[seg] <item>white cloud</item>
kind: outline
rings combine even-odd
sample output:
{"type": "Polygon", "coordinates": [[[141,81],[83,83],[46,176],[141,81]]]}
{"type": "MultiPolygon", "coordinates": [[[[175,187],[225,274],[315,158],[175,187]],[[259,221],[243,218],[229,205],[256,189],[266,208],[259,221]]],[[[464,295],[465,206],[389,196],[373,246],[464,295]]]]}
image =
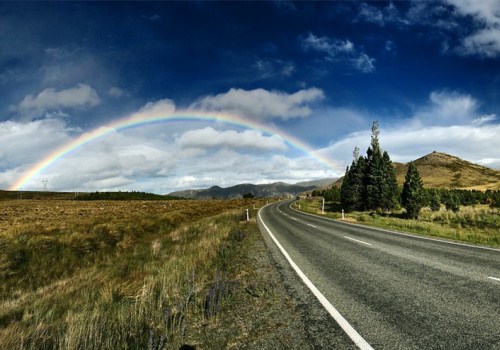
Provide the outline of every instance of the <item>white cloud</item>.
{"type": "Polygon", "coordinates": [[[477,100],[470,95],[456,92],[440,91],[435,91],[430,94],[428,105],[422,107],[417,110],[413,118],[413,121],[425,125],[458,125],[466,123],[467,124],[477,118],[479,104],[477,100]]]}
{"type": "Polygon", "coordinates": [[[443,30],[441,34],[443,42],[443,51],[451,53],[469,56],[476,56],[484,58],[497,58],[500,54],[500,2],[496,0],[444,0],[441,2],[413,2],[407,14],[407,17],[413,25],[426,25],[443,30]],[[453,43],[453,37],[459,33],[458,42],[453,43]]]}
{"type": "Polygon", "coordinates": [[[29,166],[44,158],[63,144],[71,140],[71,136],[75,130],[67,127],[63,120],[55,119],[44,119],[25,123],[12,121],[0,122],[0,188],[4,189],[9,188],[11,184],[15,182],[29,166]]]}
{"type": "Polygon", "coordinates": [[[496,0],[446,0],[449,4],[454,5],[458,12],[465,16],[473,16],[478,20],[484,23],[485,26],[489,27],[498,25],[500,21],[500,3],[496,0]]]}
{"type": "Polygon", "coordinates": [[[310,32],[307,36],[301,39],[301,43],[304,50],[308,51],[309,50],[321,52],[327,54],[327,59],[334,59],[338,55],[348,54],[354,52],[354,45],[351,41],[347,40],[343,40],[335,38],[323,37],[319,37],[311,33],[310,32]]]}
{"type": "Polygon", "coordinates": [[[358,10],[358,14],[355,21],[363,21],[376,24],[380,26],[384,26],[388,23],[392,23],[402,25],[410,24],[399,12],[395,5],[391,2],[390,4],[383,8],[371,5],[367,3],[360,3],[358,10]]]}
{"type": "Polygon", "coordinates": [[[261,80],[279,77],[288,77],[292,75],[295,70],[295,66],[293,62],[289,61],[284,61],[277,59],[265,59],[257,58],[253,66],[256,72],[255,76],[255,80],[261,80]]]}
{"type": "Polygon", "coordinates": [[[472,121],[472,124],[478,126],[486,124],[492,122],[497,119],[496,115],[494,114],[490,114],[492,115],[484,115],[477,118],[472,121]]]}
{"type": "Polygon", "coordinates": [[[55,149],[62,143],[69,141],[74,130],[67,127],[64,121],[59,119],[43,119],[25,123],[10,121],[0,122],[0,151],[1,167],[12,166],[20,166],[20,165],[33,162],[41,158],[46,154],[55,149]]]}
{"type": "Polygon", "coordinates": [[[366,3],[361,3],[357,17],[357,20],[362,20],[380,25],[380,26],[384,26],[385,24],[384,16],[382,11],[376,7],[370,5],[366,3]]]}
{"type": "Polygon", "coordinates": [[[46,111],[73,108],[84,108],[93,107],[99,104],[100,100],[95,90],[89,86],[84,84],[78,84],[74,87],[58,91],[52,88],[45,89],[36,95],[28,95],[21,101],[17,107],[11,107],[11,109],[22,113],[26,112],[33,113],[42,113],[46,111]]]}
{"type": "Polygon", "coordinates": [[[255,130],[246,130],[242,132],[238,132],[233,130],[219,131],[209,127],[202,129],[188,131],[177,138],[176,142],[183,148],[202,148],[202,149],[218,147],[228,147],[234,149],[242,148],[247,149],[263,150],[267,151],[272,150],[283,151],[287,149],[287,145],[282,138],[276,135],[268,136],[263,135],[262,132],[255,130]]]}
{"type": "MultiPolygon", "coordinates": [[[[493,167],[500,168],[500,160],[497,154],[500,147],[500,124],[495,124],[496,115],[481,115],[479,111],[480,103],[470,95],[440,91],[431,93],[427,104],[418,108],[410,119],[393,118],[393,120],[406,120],[398,124],[386,125],[381,120],[381,127],[380,142],[383,149],[388,151],[393,161],[406,162],[417,159],[433,151],[442,151],[459,157],[469,161],[493,167]]],[[[357,145],[363,154],[368,147],[370,140],[370,131],[368,126],[365,131],[352,133],[344,137],[318,152],[323,155],[337,160],[345,166],[350,164],[352,160],[352,151],[357,145]]]]}
{"type": "Polygon", "coordinates": [[[375,70],[375,66],[374,65],[375,59],[369,57],[369,56],[365,54],[361,54],[357,57],[352,59],[353,66],[359,71],[363,72],[364,73],[369,73],[374,71],[375,70]]]}
{"type": "Polygon", "coordinates": [[[115,98],[119,98],[122,97],[127,96],[127,92],[124,90],[120,88],[112,86],[108,91],[108,95],[115,98]]]}
{"type": "Polygon", "coordinates": [[[464,38],[462,42],[462,46],[458,48],[458,52],[467,55],[477,55],[483,57],[498,57],[500,54],[500,2],[496,0],[447,0],[447,2],[453,5],[462,16],[469,16],[475,19],[475,31],[464,38]]]}
{"type": "Polygon", "coordinates": [[[458,51],[467,55],[477,55],[487,57],[497,57],[500,53],[500,26],[496,26],[493,28],[488,28],[480,30],[473,34],[463,39],[463,47],[458,51]]]}
{"type": "Polygon", "coordinates": [[[247,90],[231,88],[228,92],[202,98],[190,106],[191,109],[197,109],[233,113],[250,118],[261,119],[268,119],[277,118],[285,120],[295,118],[307,117],[312,113],[309,104],[320,101],[324,99],[324,94],[321,89],[313,88],[298,91],[292,94],[276,91],[268,91],[264,89],[247,90]]]}
{"type": "Polygon", "coordinates": [[[174,113],[176,109],[175,104],[172,100],[168,99],[163,99],[161,100],[148,102],[135,113],[131,116],[134,118],[144,118],[163,117],[174,113]]]}
{"type": "MultiPolygon", "coordinates": [[[[381,129],[380,142],[383,149],[388,151],[393,161],[406,162],[414,160],[434,151],[446,152],[472,162],[486,164],[489,158],[489,166],[500,168],[500,161],[495,155],[495,150],[500,149],[500,125],[477,126],[463,125],[454,125],[452,126],[399,126],[381,129]]],[[[363,154],[368,147],[370,140],[370,132],[366,131],[349,135],[324,149],[320,153],[331,157],[346,165],[350,164],[352,160],[352,151],[357,145],[363,154]]]]}
{"type": "Polygon", "coordinates": [[[305,51],[314,51],[324,54],[324,59],[333,62],[344,62],[357,71],[364,73],[370,73],[375,71],[375,67],[374,65],[375,59],[368,56],[363,49],[357,47],[348,39],[343,40],[335,38],[325,37],[319,37],[311,33],[310,33],[305,37],[301,37],[300,39],[302,47],[305,51]]]}

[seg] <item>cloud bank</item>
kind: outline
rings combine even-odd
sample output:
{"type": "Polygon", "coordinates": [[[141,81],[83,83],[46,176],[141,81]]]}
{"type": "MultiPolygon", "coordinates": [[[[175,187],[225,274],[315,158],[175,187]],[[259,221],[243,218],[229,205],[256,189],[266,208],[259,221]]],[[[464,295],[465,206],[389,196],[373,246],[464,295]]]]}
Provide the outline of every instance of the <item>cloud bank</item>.
{"type": "Polygon", "coordinates": [[[227,147],[233,149],[245,149],[272,150],[285,151],[288,147],[282,138],[277,135],[265,136],[260,131],[254,130],[246,130],[242,132],[238,132],[233,130],[218,131],[210,127],[205,127],[207,128],[188,131],[177,138],[176,142],[183,148],[194,148],[205,149],[219,147],[227,147]]]}
{"type": "Polygon", "coordinates": [[[267,119],[279,119],[286,120],[296,118],[303,118],[309,116],[312,112],[310,105],[316,102],[322,101],[325,97],[321,89],[315,88],[303,89],[291,94],[278,91],[270,91],[263,89],[246,90],[242,89],[232,88],[228,92],[215,95],[211,95],[201,98],[190,106],[190,109],[224,112],[235,114],[249,118],[262,120],[267,119]]]}
{"type": "MultiPolygon", "coordinates": [[[[384,125],[382,121],[380,140],[382,148],[388,151],[394,161],[405,162],[414,160],[434,151],[443,151],[470,161],[493,168],[500,168],[500,157],[494,153],[500,148],[500,124],[496,123],[497,118],[494,114],[482,115],[479,111],[480,103],[470,95],[456,92],[436,91],[430,94],[427,104],[419,107],[413,112],[413,117],[397,124],[384,125]]],[[[370,132],[368,124],[365,131],[351,133],[319,151],[322,155],[334,158],[346,166],[352,162],[352,151],[357,145],[363,153],[368,147],[370,140],[370,132]]]]}
{"type": "Polygon", "coordinates": [[[51,110],[56,110],[72,108],[81,108],[83,109],[96,106],[101,102],[95,90],[90,86],[83,84],[78,84],[71,88],[60,90],[56,90],[52,88],[47,88],[36,95],[26,95],[19,105],[11,108],[11,110],[20,112],[22,114],[39,114],[51,110]]]}

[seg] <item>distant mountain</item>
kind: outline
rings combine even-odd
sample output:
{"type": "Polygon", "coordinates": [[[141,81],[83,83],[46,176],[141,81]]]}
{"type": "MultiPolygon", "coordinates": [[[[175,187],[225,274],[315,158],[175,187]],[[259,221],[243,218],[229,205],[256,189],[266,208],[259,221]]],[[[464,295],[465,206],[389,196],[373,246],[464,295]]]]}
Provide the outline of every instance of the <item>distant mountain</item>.
{"type": "Polygon", "coordinates": [[[301,193],[319,188],[324,184],[328,183],[332,184],[336,179],[325,179],[323,180],[311,181],[294,184],[289,184],[282,182],[278,182],[270,184],[255,185],[253,184],[240,184],[235,186],[224,188],[216,186],[206,189],[188,190],[169,193],[172,196],[197,199],[209,199],[216,198],[220,199],[241,198],[246,194],[251,193],[255,197],[274,197],[295,196],[301,193]]]}
{"type": "Polygon", "coordinates": [[[299,182],[294,185],[307,186],[315,186],[318,188],[328,188],[339,179],[337,178],[327,178],[323,179],[317,180],[299,182]]]}
{"type": "MultiPolygon", "coordinates": [[[[472,163],[442,152],[433,152],[415,160],[413,163],[417,168],[424,183],[424,187],[431,188],[470,189],[487,190],[485,189],[500,190],[500,171],[489,168],[472,163]]],[[[402,186],[408,169],[408,163],[401,163],[393,162],[396,173],[398,184],[402,186]]],[[[343,177],[333,184],[339,188],[342,183],[343,177]]]]}

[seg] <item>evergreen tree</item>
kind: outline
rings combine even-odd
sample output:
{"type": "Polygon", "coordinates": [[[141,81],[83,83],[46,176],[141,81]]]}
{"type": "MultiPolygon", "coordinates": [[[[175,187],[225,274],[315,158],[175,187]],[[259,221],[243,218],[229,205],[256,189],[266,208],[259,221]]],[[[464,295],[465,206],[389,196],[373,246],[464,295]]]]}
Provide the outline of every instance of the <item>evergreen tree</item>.
{"type": "Polygon", "coordinates": [[[496,192],[492,192],[492,200],[491,205],[490,203],[491,208],[500,208],[500,191],[494,191],[496,192]]]}
{"type": "Polygon", "coordinates": [[[431,211],[439,211],[440,209],[441,203],[441,199],[438,191],[434,190],[430,192],[430,203],[429,203],[431,211]]]}
{"type": "Polygon", "coordinates": [[[444,199],[444,203],[447,210],[450,210],[456,213],[457,212],[460,210],[460,203],[457,197],[454,193],[450,191],[444,199]]]}
{"type": "Polygon", "coordinates": [[[408,217],[410,218],[417,219],[424,202],[424,197],[425,195],[423,187],[423,183],[421,179],[417,168],[410,162],[408,170],[406,175],[402,193],[402,204],[406,211],[408,217]]]}
{"type": "Polygon", "coordinates": [[[352,196],[351,179],[350,167],[348,166],[347,166],[343,180],[341,185],[340,192],[341,203],[342,207],[346,209],[347,210],[351,210],[352,203],[351,200],[352,196]]]}
{"type": "Polygon", "coordinates": [[[341,203],[346,210],[384,209],[389,210],[396,208],[399,204],[399,194],[394,167],[387,152],[382,153],[378,139],[379,133],[379,123],[374,121],[372,127],[372,133],[370,147],[368,148],[366,158],[359,156],[359,149],[356,147],[354,151],[354,158],[351,166],[347,168],[341,189],[341,203]]]}
{"type": "Polygon", "coordinates": [[[399,200],[397,183],[394,168],[387,152],[382,153],[378,138],[380,132],[378,122],[374,120],[372,128],[371,144],[367,151],[366,166],[367,168],[365,181],[366,187],[366,198],[365,200],[367,209],[384,209],[388,210],[393,209],[398,205],[399,200]]]}
{"type": "Polygon", "coordinates": [[[384,152],[382,158],[382,165],[384,177],[383,181],[382,192],[382,200],[380,204],[382,208],[389,210],[393,209],[399,206],[399,193],[395,170],[389,155],[387,152],[384,152]]]}
{"type": "Polygon", "coordinates": [[[370,146],[367,151],[367,161],[366,184],[366,199],[367,209],[375,209],[379,208],[379,205],[383,198],[383,188],[384,176],[383,171],[382,156],[380,152],[380,149],[374,148],[370,146]]]}
{"type": "Polygon", "coordinates": [[[360,210],[364,209],[364,182],[365,164],[365,160],[363,157],[359,157],[359,149],[356,147],[353,153],[354,154],[354,158],[352,162],[351,167],[347,167],[346,171],[340,191],[340,201],[345,210],[360,210]]]}

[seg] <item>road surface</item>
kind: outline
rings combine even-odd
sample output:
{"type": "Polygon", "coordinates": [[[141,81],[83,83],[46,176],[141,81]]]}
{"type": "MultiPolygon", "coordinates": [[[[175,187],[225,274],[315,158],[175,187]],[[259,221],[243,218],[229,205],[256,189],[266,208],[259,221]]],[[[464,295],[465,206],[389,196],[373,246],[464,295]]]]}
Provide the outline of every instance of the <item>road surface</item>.
{"type": "MultiPolygon", "coordinates": [[[[384,349],[500,349],[500,250],[461,245],[342,223],[313,216],[290,209],[290,202],[279,202],[265,207],[259,213],[259,224],[268,244],[280,258],[283,269],[291,269],[283,254],[269,236],[273,235],[292,260],[307,278],[366,344],[365,348],[384,349]]],[[[353,347],[353,343],[338,327],[328,326],[321,330],[326,338],[331,337],[330,330],[337,338],[323,343],[318,347],[329,348],[333,344],[336,348],[353,347]]],[[[312,296],[310,300],[319,305],[318,299],[312,296]]],[[[296,283],[306,284],[301,280],[295,276],[296,283]]],[[[315,338],[323,336],[316,333],[315,338]]]]}

